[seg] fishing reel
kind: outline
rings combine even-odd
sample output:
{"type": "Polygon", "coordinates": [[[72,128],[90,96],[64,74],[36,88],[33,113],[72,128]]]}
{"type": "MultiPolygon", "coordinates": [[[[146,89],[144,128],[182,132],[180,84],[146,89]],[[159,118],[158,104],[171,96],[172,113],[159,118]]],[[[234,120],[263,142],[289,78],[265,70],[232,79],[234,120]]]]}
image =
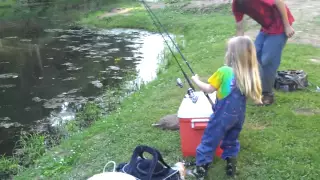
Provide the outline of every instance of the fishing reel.
{"type": "Polygon", "coordinates": [[[177,78],[177,86],[180,86],[178,87],[183,88],[183,84],[180,78],[177,78]]]}
{"type": "MultiPolygon", "coordinates": [[[[197,97],[194,93],[194,90],[192,88],[188,88],[187,93],[189,97],[192,101],[194,103],[196,103],[198,100],[198,95],[197,97]]],[[[177,86],[180,86],[178,87],[183,88],[183,84],[180,78],[177,78],[177,86]]]]}

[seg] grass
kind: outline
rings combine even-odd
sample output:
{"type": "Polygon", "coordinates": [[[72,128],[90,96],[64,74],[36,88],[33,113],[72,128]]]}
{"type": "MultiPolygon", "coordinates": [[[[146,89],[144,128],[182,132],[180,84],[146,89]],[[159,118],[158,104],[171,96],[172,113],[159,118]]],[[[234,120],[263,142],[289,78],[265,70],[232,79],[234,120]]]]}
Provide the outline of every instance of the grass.
{"type": "MultiPolygon", "coordinates": [[[[156,80],[144,86],[140,90],[124,100],[120,106],[110,115],[95,122],[91,127],[73,135],[70,139],[64,141],[58,146],[45,153],[45,155],[38,159],[35,165],[18,174],[14,179],[85,179],[96,173],[100,173],[106,162],[112,160],[118,163],[129,161],[133,150],[137,145],[142,144],[153,146],[160,150],[166,161],[172,164],[181,160],[179,132],[168,132],[153,128],[151,124],[163,116],[177,111],[186,89],[175,88],[176,77],[183,77],[174,61],[170,59],[166,71],[162,71],[156,80]]],[[[239,170],[238,179],[317,179],[320,174],[319,166],[320,162],[320,133],[319,114],[306,116],[295,114],[294,109],[303,108],[320,109],[320,94],[307,91],[299,91],[290,93],[276,92],[276,103],[269,107],[259,107],[248,106],[244,128],[240,135],[241,149],[239,156],[239,170]]],[[[199,13],[186,12],[176,9],[168,8],[154,11],[167,29],[172,33],[184,35],[186,44],[182,51],[194,70],[202,77],[208,77],[223,64],[226,39],[234,35],[234,18],[226,11],[199,13]]],[[[318,77],[320,65],[310,62],[309,58],[320,57],[320,50],[307,45],[289,44],[285,47],[280,69],[303,69],[308,73],[310,82],[320,85],[318,77]]],[[[80,22],[103,28],[123,27],[128,28],[138,28],[151,30],[155,29],[145,11],[138,8],[128,16],[117,16],[98,21],[95,14],[84,19],[80,22]]],[[[214,167],[210,171],[210,179],[226,179],[224,172],[224,162],[217,158],[214,162],[214,167]]]]}
{"type": "Polygon", "coordinates": [[[16,147],[13,153],[13,157],[8,157],[2,156],[0,159],[0,179],[6,178],[6,179],[22,170],[24,167],[28,167],[31,165],[33,165],[36,160],[43,155],[46,150],[46,147],[44,143],[45,141],[45,136],[34,133],[29,133],[31,134],[21,134],[20,138],[18,142],[16,142],[16,147]]]}
{"type": "Polygon", "coordinates": [[[320,15],[319,15],[315,17],[315,21],[319,26],[320,24],[320,15]]]}
{"type": "MultiPolygon", "coordinates": [[[[61,142],[66,140],[71,137],[75,134],[80,132],[84,129],[90,127],[92,123],[99,120],[104,117],[103,115],[115,110],[118,107],[124,96],[127,96],[127,94],[132,92],[132,89],[128,89],[125,83],[121,83],[114,87],[106,88],[106,92],[101,95],[99,102],[93,101],[89,101],[82,107],[80,111],[76,113],[76,117],[73,121],[69,121],[58,126],[54,128],[48,128],[47,130],[48,132],[41,133],[37,133],[29,132],[31,133],[22,132],[19,139],[16,143],[12,156],[2,156],[0,159],[0,179],[8,179],[13,176],[27,168],[36,164],[38,160],[45,152],[49,150],[53,147],[59,145],[61,142]]],[[[125,75],[124,82],[132,80],[136,76],[135,72],[128,71],[125,75]]]]}
{"type": "MultiPolygon", "coordinates": [[[[114,4],[125,4],[130,6],[131,2],[135,2],[135,0],[110,0],[106,1],[100,0],[89,1],[77,0],[59,0],[52,2],[31,2],[29,3],[25,2],[21,4],[14,0],[4,0],[3,2],[0,0],[0,19],[6,21],[11,21],[16,20],[20,21],[26,19],[30,19],[41,16],[48,16],[52,20],[55,18],[72,21],[76,18],[83,16],[93,11],[99,12],[102,7],[106,7],[113,8],[114,4]],[[29,4],[31,6],[26,6],[29,4]],[[56,16],[51,16],[54,14],[56,16]]],[[[109,10],[108,8],[104,10],[109,10]]]]}
{"type": "Polygon", "coordinates": [[[11,174],[15,174],[19,171],[20,167],[18,163],[19,163],[18,159],[9,158],[2,156],[0,158],[0,177],[4,179],[5,178],[9,178],[11,174]]]}
{"type": "Polygon", "coordinates": [[[1,0],[0,3],[0,8],[3,7],[9,7],[15,4],[16,2],[16,0],[1,0]]]}

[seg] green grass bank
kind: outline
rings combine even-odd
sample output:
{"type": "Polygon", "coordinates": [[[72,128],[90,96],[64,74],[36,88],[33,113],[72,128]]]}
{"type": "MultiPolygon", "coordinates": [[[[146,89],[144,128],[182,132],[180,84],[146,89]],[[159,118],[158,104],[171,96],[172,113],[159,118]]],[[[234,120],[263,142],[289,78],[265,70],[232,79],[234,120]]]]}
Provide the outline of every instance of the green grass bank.
{"type": "MultiPolygon", "coordinates": [[[[14,179],[84,179],[101,172],[106,162],[112,160],[118,163],[129,161],[133,149],[140,144],[150,145],[159,149],[167,162],[173,164],[181,159],[179,132],[163,131],[154,128],[150,125],[164,115],[177,112],[179,106],[186,90],[176,87],[175,82],[177,77],[183,77],[177,65],[169,55],[168,64],[165,70],[161,72],[156,80],[141,88],[141,90],[126,98],[116,110],[108,116],[97,121],[90,127],[74,135],[49,151],[43,156],[35,161],[35,165],[19,173],[14,179]]],[[[316,179],[320,174],[319,166],[320,162],[320,126],[319,122],[320,118],[319,110],[320,104],[320,93],[311,92],[306,90],[288,93],[276,92],[276,103],[269,107],[258,107],[248,106],[244,128],[240,136],[241,150],[239,157],[239,170],[238,179],[316,179]],[[294,113],[298,109],[310,109],[316,112],[305,115],[294,113]]],[[[226,40],[234,35],[234,20],[231,15],[229,7],[223,6],[204,13],[188,11],[182,11],[179,7],[153,10],[165,27],[173,34],[184,35],[185,47],[181,49],[196,73],[205,79],[223,64],[226,40]]],[[[319,49],[304,45],[288,44],[284,50],[282,62],[280,69],[304,69],[309,75],[309,80],[315,84],[320,84],[319,75],[320,65],[309,60],[320,56],[319,49]]],[[[146,12],[139,4],[130,4],[138,7],[127,16],[114,16],[101,19],[95,17],[103,12],[96,12],[81,20],[81,24],[103,28],[140,28],[152,31],[156,30],[146,12]]],[[[224,162],[215,158],[214,167],[210,172],[210,179],[225,179],[224,162]]],[[[188,68],[180,61],[186,71],[188,68]]]]}

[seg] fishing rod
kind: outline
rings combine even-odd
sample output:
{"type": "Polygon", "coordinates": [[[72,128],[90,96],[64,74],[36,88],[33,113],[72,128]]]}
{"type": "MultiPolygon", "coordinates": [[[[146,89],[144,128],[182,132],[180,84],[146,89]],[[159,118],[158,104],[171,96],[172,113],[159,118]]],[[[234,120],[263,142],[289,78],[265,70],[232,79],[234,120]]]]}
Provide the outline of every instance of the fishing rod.
{"type": "Polygon", "coordinates": [[[150,8],[144,0],[141,0],[141,1],[150,12],[155,18],[156,20],[163,29],[166,34],[170,39],[175,47],[178,51],[182,58],[185,62],[193,75],[195,75],[195,74],[190,65],[187,61],[183,54],[182,53],[179,48],[174,42],[174,41],[169,34],[167,30],[161,23],[157,17],[151,10],[150,8]]]}
{"type": "MultiPolygon", "coordinates": [[[[171,50],[170,46],[165,38],[162,33],[160,33],[163,38],[165,42],[168,47],[168,48],[176,61],[179,67],[187,81],[189,85],[193,90],[194,88],[194,87],[187,75],[183,69],[181,65],[177,59],[177,58],[174,53],[172,49],[171,50]]],[[[159,27],[156,25],[155,25],[159,31],[160,31],[159,27]]]]}
{"type": "MultiPolygon", "coordinates": [[[[153,22],[157,28],[159,32],[164,39],[170,51],[174,57],[179,66],[182,71],[183,75],[184,73],[185,78],[193,91],[189,90],[188,91],[188,95],[193,94],[193,92],[195,89],[189,79],[186,75],[177,59],[174,54],[164,37],[162,33],[161,32],[160,28],[161,26],[163,30],[170,39],[172,43],[178,51],[184,61],[187,65],[193,75],[195,75],[195,74],[190,65],[186,59],[183,55],[179,48],[169,34],[166,28],[162,25],[160,21],[157,17],[152,11],[145,1],[144,0],[140,0],[144,6],[147,11],[153,22]],[[156,22],[156,20],[159,25],[158,27],[156,23],[156,22]]],[[[208,94],[204,93],[211,105],[213,105],[213,103],[208,94]]]]}
{"type": "Polygon", "coordinates": [[[181,71],[188,83],[190,87],[188,90],[188,94],[190,98],[191,98],[194,103],[196,103],[198,99],[198,97],[194,95],[194,92],[193,94],[195,88],[194,87],[187,75],[183,69],[177,58],[174,53],[169,44],[164,36],[161,32],[161,31],[160,27],[156,24],[156,22],[152,16],[150,14],[151,14],[149,10],[149,9],[146,8],[148,13],[149,13],[150,16],[154,24],[158,30],[165,42],[178,65],[181,71]]]}

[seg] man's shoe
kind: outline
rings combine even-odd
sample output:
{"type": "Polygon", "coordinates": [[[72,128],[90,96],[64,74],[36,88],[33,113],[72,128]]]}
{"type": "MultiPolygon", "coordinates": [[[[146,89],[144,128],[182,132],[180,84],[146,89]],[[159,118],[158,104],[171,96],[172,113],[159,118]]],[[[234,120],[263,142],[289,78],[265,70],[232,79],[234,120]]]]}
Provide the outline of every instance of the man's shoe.
{"type": "Polygon", "coordinates": [[[226,161],[227,163],[226,168],[226,172],[227,176],[234,177],[236,173],[236,165],[237,163],[236,158],[227,158],[226,161]]]}
{"type": "Polygon", "coordinates": [[[201,166],[196,166],[195,169],[193,169],[190,175],[194,176],[197,180],[204,180],[207,175],[209,166],[209,164],[201,166]]]}
{"type": "Polygon", "coordinates": [[[263,93],[261,101],[261,103],[256,103],[255,101],[254,106],[266,106],[270,105],[274,103],[274,95],[270,93],[263,93]]]}
{"type": "Polygon", "coordinates": [[[267,105],[266,106],[270,105],[274,103],[274,95],[264,94],[266,95],[263,95],[262,101],[263,105],[267,105]]]}

